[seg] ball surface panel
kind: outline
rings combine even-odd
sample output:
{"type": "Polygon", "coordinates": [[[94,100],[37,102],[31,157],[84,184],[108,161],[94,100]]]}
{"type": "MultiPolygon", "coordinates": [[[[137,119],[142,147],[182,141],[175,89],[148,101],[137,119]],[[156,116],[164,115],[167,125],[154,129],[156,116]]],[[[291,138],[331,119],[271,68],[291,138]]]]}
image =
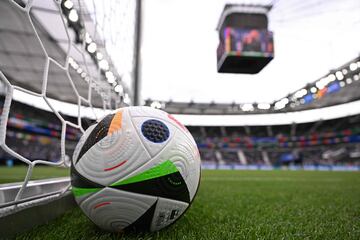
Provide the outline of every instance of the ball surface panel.
{"type": "Polygon", "coordinates": [[[118,111],[115,115],[109,115],[113,120],[116,115],[121,115],[121,124],[116,131],[109,131],[112,123],[105,118],[101,121],[100,121],[89,136],[87,141],[91,143],[102,134],[104,137],[89,147],[85,144],[81,149],[87,149],[79,152],[84,152],[82,156],[80,155],[78,159],[74,159],[75,165],[79,173],[91,180],[105,186],[109,185],[128,175],[149,161],[151,157],[143,146],[134,129],[130,118],[126,109],[118,111]]]}
{"type": "MultiPolygon", "coordinates": [[[[132,224],[149,210],[157,201],[157,197],[129,192],[110,188],[104,188],[88,198],[79,205],[86,215],[97,225],[103,229],[110,231],[121,231],[132,224]]],[[[143,225],[148,225],[150,228],[150,223],[142,222],[143,225]]]]}
{"type": "Polygon", "coordinates": [[[186,183],[190,194],[190,201],[195,195],[199,184],[200,174],[200,155],[194,139],[188,130],[174,117],[166,112],[148,107],[133,107],[129,110],[136,129],[138,133],[142,123],[148,119],[153,119],[164,122],[171,131],[171,139],[165,147],[159,147],[162,151],[158,154],[160,150],[155,150],[158,146],[150,141],[143,137],[141,139],[153,158],[148,164],[149,165],[168,160],[172,161],[178,169],[186,183]]]}

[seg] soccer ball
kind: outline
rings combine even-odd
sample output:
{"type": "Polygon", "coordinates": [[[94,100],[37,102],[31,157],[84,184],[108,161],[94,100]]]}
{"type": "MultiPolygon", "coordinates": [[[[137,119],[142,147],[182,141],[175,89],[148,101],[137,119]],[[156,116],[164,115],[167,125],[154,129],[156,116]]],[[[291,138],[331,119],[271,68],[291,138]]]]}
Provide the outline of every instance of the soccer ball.
{"type": "Polygon", "coordinates": [[[142,107],[129,107],[118,109],[115,113],[108,115],[95,125],[88,128],[78,143],[73,155],[71,170],[71,177],[72,191],[79,206],[90,220],[103,229],[117,232],[126,230],[145,231],[157,231],[175,222],[188,208],[195,196],[199,185],[200,175],[200,157],[195,141],[187,129],[171,115],[163,111],[144,106],[142,107]]]}

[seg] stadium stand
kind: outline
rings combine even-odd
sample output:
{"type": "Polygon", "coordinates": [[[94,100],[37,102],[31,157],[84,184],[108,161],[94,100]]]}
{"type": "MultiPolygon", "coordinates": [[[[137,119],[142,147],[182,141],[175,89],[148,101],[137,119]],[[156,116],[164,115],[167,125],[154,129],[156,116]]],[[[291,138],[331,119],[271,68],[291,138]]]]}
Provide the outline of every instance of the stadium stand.
{"type": "MultiPolygon", "coordinates": [[[[22,103],[14,101],[12,107],[8,122],[7,139],[7,144],[22,155],[31,160],[40,159],[45,159],[52,162],[57,162],[60,158],[61,123],[54,114],[37,108],[32,107],[22,103]]],[[[81,135],[81,131],[71,126],[67,128],[66,137],[67,144],[66,149],[66,154],[70,157],[81,135]]],[[[1,149],[0,150],[0,165],[7,164],[20,164],[20,161],[14,161],[15,159],[10,155],[1,149]]],[[[83,126],[87,128],[92,121],[85,118],[82,121],[83,126]]],[[[74,123],[78,120],[74,117],[64,116],[66,120],[74,123]]],[[[3,104],[3,96],[0,100],[1,107],[3,104]]]]}
{"type": "MultiPolygon", "coordinates": [[[[187,127],[197,142],[205,168],[211,165],[222,168],[234,168],[242,166],[259,168],[269,166],[288,166],[288,165],[313,167],[318,166],[348,166],[360,167],[360,114],[350,117],[293,125],[261,126],[215,127],[191,126],[187,127]]],[[[14,107],[9,119],[9,128],[7,132],[8,144],[22,154],[30,159],[46,159],[54,162],[59,160],[60,154],[60,136],[61,126],[57,119],[51,113],[14,101],[14,107]]],[[[66,136],[67,144],[66,154],[70,157],[81,134],[79,130],[72,128],[68,128],[66,136]]],[[[1,150],[0,155],[0,164],[12,164],[12,157],[1,150]]],[[[89,119],[83,119],[83,126],[88,127],[93,121],[89,119]]],[[[66,117],[70,121],[75,122],[76,118],[66,117]]]]}
{"type": "Polygon", "coordinates": [[[360,166],[360,160],[359,156],[360,146],[360,115],[318,122],[298,124],[295,129],[292,125],[266,126],[224,127],[189,127],[189,131],[194,135],[202,156],[203,161],[208,164],[223,165],[229,165],[233,168],[239,165],[278,166],[288,165],[309,166],[360,166]]]}

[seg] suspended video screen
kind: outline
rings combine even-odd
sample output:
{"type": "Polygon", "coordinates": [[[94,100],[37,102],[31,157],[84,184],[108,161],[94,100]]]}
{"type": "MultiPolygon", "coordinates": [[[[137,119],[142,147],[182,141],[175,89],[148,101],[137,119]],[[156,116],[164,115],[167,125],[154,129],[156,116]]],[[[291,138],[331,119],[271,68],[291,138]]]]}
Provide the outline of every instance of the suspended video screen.
{"type": "Polygon", "coordinates": [[[222,38],[222,44],[219,45],[218,52],[218,60],[222,57],[225,52],[228,55],[232,55],[248,57],[266,57],[273,58],[274,54],[273,33],[269,31],[265,30],[249,29],[241,29],[229,27],[226,27],[223,31],[221,38],[222,38]]]}

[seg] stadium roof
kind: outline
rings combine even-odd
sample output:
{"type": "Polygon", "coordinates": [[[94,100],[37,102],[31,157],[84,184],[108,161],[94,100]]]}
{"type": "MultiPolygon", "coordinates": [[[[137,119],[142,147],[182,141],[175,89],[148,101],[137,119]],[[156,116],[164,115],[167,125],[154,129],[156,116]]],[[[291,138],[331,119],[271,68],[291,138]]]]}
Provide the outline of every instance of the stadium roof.
{"type": "Polygon", "coordinates": [[[358,100],[360,99],[360,56],[337,68],[326,74],[321,78],[306,85],[294,92],[286,96],[283,96],[270,104],[262,103],[236,103],[234,102],[230,104],[213,102],[209,103],[183,102],[171,102],[173,101],[163,102],[149,99],[145,101],[145,105],[161,108],[170,113],[191,114],[212,114],[216,115],[223,114],[260,114],[269,113],[290,112],[299,111],[332,106],[358,100]]]}
{"type": "MultiPolygon", "coordinates": [[[[52,60],[49,65],[48,82],[46,91],[47,97],[70,103],[77,103],[78,99],[65,72],[60,66],[65,66],[67,48],[71,45],[69,55],[71,58],[71,63],[75,63],[74,67],[69,67],[69,73],[80,96],[87,100],[89,87],[89,78],[98,79],[99,71],[97,64],[88,53],[82,54],[81,48],[81,44],[74,44],[77,37],[75,31],[64,26],[66,24],[61,20],[59,9],[53,1],[34,1],[30,13],[31,19],[45,50],[44,52],[26,13],[19,7],[9,1],[0,1],[0,14],[1,18],[0,31],[0,54],[1,70],[12,84],[33,91],[37,93],[41,93],[44,74],[46,67],[46,54],[60,65],[56,65],[52,60]],[[70,34],[68,39],[66,30],[70,34]],[[88,70],[86,75],[84,69],[88,70]]],[[[103,101],[101,96],[109,96],[113,98],[119,98],[112,89],[113,87],[106,81],[95,81],[93,87],[91,99],[93,105],[99,107],[103,107],[103,101]]],[[[86,27],[95,29],[93,21],[89,14],[83,14],[81,19],[86,27]]],[[[98,43],[98,48],[103,48],[101,39],[97,38],[92,40],[98,43]]],[[[82,7],[81,11],[86,11],[86,7],[82,7]]],[[[107,57],[106,52],[103,52],[105,58],[107,57]]],[[[102,75],[101,79],[106,77],[102,75]]],[[[78,10],[80,6],[76,6],[78,10]]]]}

